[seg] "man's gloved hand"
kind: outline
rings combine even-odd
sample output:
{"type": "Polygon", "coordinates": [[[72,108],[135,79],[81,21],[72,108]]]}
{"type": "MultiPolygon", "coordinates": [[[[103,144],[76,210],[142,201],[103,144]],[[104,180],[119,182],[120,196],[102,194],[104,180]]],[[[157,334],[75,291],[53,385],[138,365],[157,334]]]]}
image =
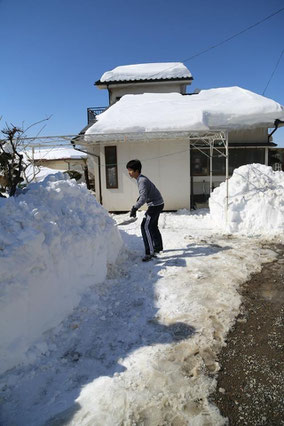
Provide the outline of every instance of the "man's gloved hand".
{"type": "Polygon", "coordinates": [[[130,217],[131,217],[135,218],[136,216],[137,209],[133,206],[131,209],[130,213],[130,217]]]}

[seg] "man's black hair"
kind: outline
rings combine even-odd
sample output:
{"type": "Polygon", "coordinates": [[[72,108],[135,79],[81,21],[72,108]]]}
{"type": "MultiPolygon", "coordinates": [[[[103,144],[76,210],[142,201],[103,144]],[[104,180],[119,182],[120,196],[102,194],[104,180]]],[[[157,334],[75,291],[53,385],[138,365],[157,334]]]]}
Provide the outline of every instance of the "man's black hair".
{"type": "Polygon", "coordinates": [[[133,159],[135,160],[131,160],[127,163],[126,168],[129,169],[134,170],[132,171],[136,171],[138,170],[140,174],[142,169],[142,165],[141,162],[137,159],[133,159]]]}

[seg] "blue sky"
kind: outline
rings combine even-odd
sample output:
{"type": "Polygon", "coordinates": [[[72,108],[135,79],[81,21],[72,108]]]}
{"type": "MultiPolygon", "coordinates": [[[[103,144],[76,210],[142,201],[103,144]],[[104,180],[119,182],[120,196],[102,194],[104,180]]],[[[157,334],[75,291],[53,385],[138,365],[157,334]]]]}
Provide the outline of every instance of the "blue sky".
{"type": "MultiPolygon", "coordinates": [[[[4,127],[6,122],[25,127],[52,114],[42,135],[56,135],[77,134],[86,124],[86,109],[90,106],[103,106],[108,104],[107,91],[97,89],[93,84],[104,72],[117,66],[137,63],[182,61],[250,26],[283,7],[283,0],[214,0],[142,0],[110,0],[106,1],[88,0],[0,0],[0,35],[1,39],[0,96],[0,128],[4,127]]],[[[184,63],[192,73],[194,81],[189,90],[238,85],[262,95],[283,48],[284,32],[284,10],[274,17],[217,48],[184,63]]],[[[264,95],[284,104],[284,55],[264,95]]],[[[284,148],[284,128],[275,133],[275,141],[284,148]]]]}

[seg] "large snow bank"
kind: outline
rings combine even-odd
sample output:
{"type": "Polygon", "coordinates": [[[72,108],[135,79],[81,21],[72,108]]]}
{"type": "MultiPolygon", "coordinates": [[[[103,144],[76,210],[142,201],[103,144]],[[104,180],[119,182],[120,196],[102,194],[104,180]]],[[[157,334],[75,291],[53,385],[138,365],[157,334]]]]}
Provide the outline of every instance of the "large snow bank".
{"type": "Polygon", "coordinates": [[[202,90],[199,94],[187,96],[176,93],[159,94],[155,93],[147,93],[140,95],[125,95],[116,103],[97,117],[97,122],[86,131],[86,135],[91,135],[107,133],[112,133],[174,131],[190,131],[222,129],[238,129],[256,126],[265,126],[272,127],[275,119],[284,119],[284,107],[274,101],[239,87],[229,87],[206,90],[202,90]]]}
{"type": "Polygon", "coordinates": [[[131,81],[135,80],[156,79],[183,78],[188,78],[192,77],[191,74],[185,65],[179,62],[172,62],[168,63],[155,63],[137,64],[131,65],[119,66],[110,71],[105,72],[102,76],[100,80],[101,82],[118,81],[123,81],[127,80],[131,81]]]}
{"type": "Polygon", "coordinates": [[[26,193],[15,198],[0,199],[0,310],[1,372],[25,360],[25,351],[46,330],[60,323],[79,301],[80,295],[88,286],[103,282],[107,272],[107,265],[115,263],[122,244],[121,238],[113,220],[104,209],[87,190],[84,184],[80,185],[60,173],[48,177],[41,183],[30,184],[26,193]]]}
{"type": "Polygon", "coordinates": [[[232,233],[236,232],[247,235],[284,236],[284,172],[280,171],[273,171],[272,168],[261,164],[251,164],[242,166],[235,170],[232,176],[229,180],[229,200],[228,204],[227,221],[226,218],[226,183],[224,182],[217,188],[213,192],[209,200],[209,206],[212,219],[218,227],[223,228],[232,233]]]}

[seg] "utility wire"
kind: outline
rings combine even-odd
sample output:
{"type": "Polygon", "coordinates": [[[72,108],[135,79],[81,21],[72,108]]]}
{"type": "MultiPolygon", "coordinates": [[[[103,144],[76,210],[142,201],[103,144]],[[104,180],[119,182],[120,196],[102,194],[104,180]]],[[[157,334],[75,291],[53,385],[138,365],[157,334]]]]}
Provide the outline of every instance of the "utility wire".
{"type": "Polygon", "coordinates": [[[268,20],[274,16],[280,13],[284,10],[284,7],[271,14],[259,21],[254,24],[253,24],[239,32],[218,43],[213,45],[202,51],[190,57],[183,60],[182,62],[186,62],[199,56],[209,51],[214,49],[227,42],[246,32],[259,25],[268,20]]]}
{"type": "Polygon", "coordinates": [[[272,73],[270,77],[262,94],[263,95],[264,95],[274,75],[280,63],[282,56],[284,52],[284,49],[283,49],[276,64],[272,73]]]}
{"type": "MultiPolygon", "coordinates": [[[[261,20],[238,32],[224,40],[205,49],[195,54],[188,58],[183,59],[181,62],[186,62],[220,46],[242,34],[259,25],[280,13],[284,10],[284,7],[267,16],[261,20]]],[[[65,139],[72,138],[79,135],[66,135],[62,136],[53,136],[41,137],[35,138],[36,137],[27,138],[22,138],[22,140],[33,140],[45,138],[53,139],[54,138],[63,138],[65,139]]],[[[284,51],[283,49],[274,70],[263,92],[263,96],[265,92],[277,69],[284,51]]],[[[161,73],[159,72],[152,74],[152,78],[161,73]]],[[[173,65],[165,70],[171,69],[176,65],[173,65]]]]}
{"type": "MultiPolygon", "coordinates": [[[[227,38],[222,41],[211,46],[191,56],[182,60],[181,62],[187,62],[200,56],[205,53],[214,49],[222,45],[244,33],[252,29],[275,16],[280,13],[284,11],[284,7],[280,9],[251,25],[227,38]]],[[[157,73],[153,73],[150,78],[152,79],[161,74],[158,71],[157,73]]],[[[170,70],[171,69],[175,67],[175,65],[173,65],[169,67],[164,69],[164,71],[170,70]]],[[[128,84],[131,85],[131,83],[128,84]]]]}

